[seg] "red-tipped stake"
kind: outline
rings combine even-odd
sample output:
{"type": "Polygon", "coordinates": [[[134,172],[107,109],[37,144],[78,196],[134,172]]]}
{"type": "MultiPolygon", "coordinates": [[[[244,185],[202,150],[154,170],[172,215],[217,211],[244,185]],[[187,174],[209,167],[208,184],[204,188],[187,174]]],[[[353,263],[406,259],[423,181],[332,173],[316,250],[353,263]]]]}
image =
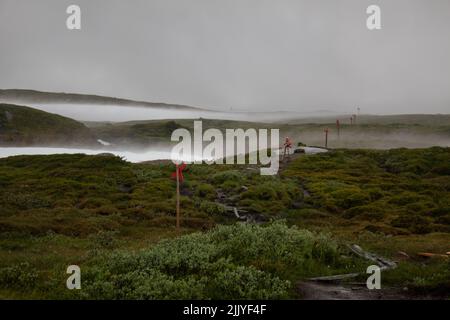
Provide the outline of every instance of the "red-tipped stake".
{"type": "Polygon", "coordinates": [[[336,121],[337,133],[338,139],[340,136],[340,121],[337,119],[336,121]]]}
{"type": "Polygon", "coordinates": [[[176,228],[179,233],[180,227],[180,176],[179,167],[177,163],[176,168],[176,228]]]}
{"type": "Polygon", "coordinates": [[[327,128],[324,130],[325,134],[325,148],[327,148],[328,139],[328,135],[329,129],[327,128]]]}
{"type": "Polygon", "coordinates": [[[184,180],[184,178],[182,172],[186,167],[186,164],[183,163],[180,167],[177,163],[176,166],[176,172],[172,173],[171,177],[176,179],[176,227],[178,233],[180,230],[180,185],[184,180]]]}

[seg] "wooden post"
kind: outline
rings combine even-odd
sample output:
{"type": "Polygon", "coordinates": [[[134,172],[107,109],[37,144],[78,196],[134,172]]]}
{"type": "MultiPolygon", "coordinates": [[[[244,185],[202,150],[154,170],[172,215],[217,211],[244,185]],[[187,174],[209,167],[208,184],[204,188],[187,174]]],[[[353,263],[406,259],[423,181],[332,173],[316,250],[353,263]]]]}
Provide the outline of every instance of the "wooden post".
{"type": "Polygon", "coordinates": [[[350,118],[351,126],[353,123],[353,117],[350,118]]]}
{"type": "Polygon", "coordinates": [[[328,138],[328,133],[329,129],[327,128],[323,131],[325,131],[325,148],[327,148],[328,138]]]}
{"type": "Polygon", "coordinates": [[[177,232],[181,231],[180,230],[180,194],[179,167],[177,163],[176,165],[176,224],[177,232]]]}
{"type": "Polygon", "coordinates": [[[337,132],[338,140],[340,136],[340,122],[337,118],[336,122],[337,132]]]}

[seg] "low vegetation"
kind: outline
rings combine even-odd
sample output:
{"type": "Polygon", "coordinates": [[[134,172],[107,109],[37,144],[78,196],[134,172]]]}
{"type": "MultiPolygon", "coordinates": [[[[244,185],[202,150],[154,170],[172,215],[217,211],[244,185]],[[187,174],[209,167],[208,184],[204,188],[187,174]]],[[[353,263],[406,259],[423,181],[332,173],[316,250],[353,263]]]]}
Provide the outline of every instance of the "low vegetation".
{"type": "Polygon", "coordinates": [[[400,288],[407,287],[410,291],[450,296],[450,263],[444,258],[427,259],[416,256],[418,252],[446,253],[449,249],[450,149],[437,147],[425,149],[400,149],[385,151],[351,150],[337,150],[322,154],[300,157],[285,165],[279,176],[261,176],[253,166],[203,165],[188,165],[181,191],[182,229],[180,235],[175,228],[175,182],[169,178],[175,167],[169,162],[131,164],[117,157],[106,155],[91,156],[80,155],[22,156],[0,159],[0,298],[64,298],[99,299],[244,298],[297,298],[296,283],[308,277],[353,272],[364,272],[368,262],[353,256],[347,249],[347,244],[356,243],[368,250],[398,261],[398,269],[383,273],[384,284],[400,288]],[[74,292],[65,289],[66,267],[72,264],[80,265],[83,275],[82,290],[74,292]],[[238,222],[230,207],[238,207],[240,214],[265,222],[259,225],[238,222]]]}
{"type": "Polygon", "coordinates": [[[411,233],[420,234],[434,232],[450,232],[450,148],[435,148],[426,149],[399,149],[384,151],[355,150],[351,151],[340,150],[301,159],[293,163],[282,175],[289,177],[297,177],[304,187],[312,195],[304,201],[314,208],[351,221],[359,221],[364,224],[366,230],[395,234],[407,234],[411,233]]]}
{"type": "Polygon", "coordinates": [[[90,129],[83,124],[69,118],[27,107],[0,103],[0,146],[30,146],[35,145],[58,146],[99,146],[95,138],[90,129]]]}

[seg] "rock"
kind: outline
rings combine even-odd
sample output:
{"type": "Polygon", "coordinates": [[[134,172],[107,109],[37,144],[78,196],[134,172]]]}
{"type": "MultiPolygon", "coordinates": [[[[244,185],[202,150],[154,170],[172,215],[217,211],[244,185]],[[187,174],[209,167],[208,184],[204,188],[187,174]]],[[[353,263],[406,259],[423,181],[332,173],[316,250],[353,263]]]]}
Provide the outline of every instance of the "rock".
{"type": "Polygon", "coordinates": [[[133,189],[132,186],[123,184],[119,184],[121,185],[118,185],[118,190],[125,193],[130,193],[132,190],[133,189]]]}
{"type": "Polygon", "coordinates": [[[222,199],[220,200],[225,199],[226,199],[226,195],[223,191],[219,189],[219,190],[216,191],[217,197],[217,199],[222,199]]]}
{"type": "Polygon", "coordinates": [[[402,251],[398,251],[397,254],[398,256],[406,259],[409,259],[410,257],[408,254],[402,251]]]}
{"type": "Polygon", "coordinates": [[[293,202],[292,204],[292,208],[295,209],[301,209],[303,206],[301,202],[293,202]]]}
{"type": "Polygon", "coordinates": [[[180,193],[183,196],[192,197],[194,193],[193,192],[193,191],[187,188],[181,188],[180,193]]]}

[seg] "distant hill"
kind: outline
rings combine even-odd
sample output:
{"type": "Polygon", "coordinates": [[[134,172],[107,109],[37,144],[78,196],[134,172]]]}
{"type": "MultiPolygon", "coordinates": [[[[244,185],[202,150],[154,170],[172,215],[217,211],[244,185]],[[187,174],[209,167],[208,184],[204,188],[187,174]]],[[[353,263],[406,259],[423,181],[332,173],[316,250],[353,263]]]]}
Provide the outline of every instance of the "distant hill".
{"type": "Polygon", "coordinates": [[[99,145],[93,133],[83,124],[72,119],[27,107],[0,103],[0,146],[31,146],[35,145],[44,146],[97,146],[99,145]]]}
{"type": "Polygon", "coordinates": [[[202,110],[198,108],[182,105],[153,102],[138,101],[104,96],[82,94],[45,92],[32,90],[16,89],[0,89],[0,102],[9,103],[29,104],[48,103],[75,104],[101,104],[125,106],[130,106],[153,107],[172,109],[189,110],[202,110]]]}

